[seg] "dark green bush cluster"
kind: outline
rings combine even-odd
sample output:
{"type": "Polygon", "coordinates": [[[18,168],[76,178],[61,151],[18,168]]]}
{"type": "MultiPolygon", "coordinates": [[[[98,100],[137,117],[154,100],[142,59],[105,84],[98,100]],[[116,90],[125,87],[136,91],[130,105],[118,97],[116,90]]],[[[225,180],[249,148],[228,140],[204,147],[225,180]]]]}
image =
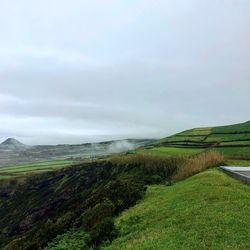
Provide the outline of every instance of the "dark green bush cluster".
{"type": "Polygon", "coordinates": [[[61,235],[59,235],[51,242],[48,245],[44,250],[67,250],[71,249],[74,250],[78,250],[87,249],[89,245],[90,239],[90,235],[86,232],[83,230],[82,230],[73,229],[69,230],[65,233],[61,235]]]}

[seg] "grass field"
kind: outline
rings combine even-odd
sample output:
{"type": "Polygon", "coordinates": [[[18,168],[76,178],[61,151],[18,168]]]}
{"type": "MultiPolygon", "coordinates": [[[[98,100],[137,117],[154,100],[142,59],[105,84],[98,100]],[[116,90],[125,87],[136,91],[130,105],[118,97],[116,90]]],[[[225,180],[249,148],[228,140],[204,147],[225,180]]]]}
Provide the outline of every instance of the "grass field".
{"type": "Polygon", "coordinates": [[[197,154],[202,152],[205,149],[189,148],[184,148],[166,147],[152,147],[154,148],[146,149],[140,149],[135,152],[139,154],[144,154],[161,155],[165,155],[176,156],[180,155],[184,156],[197,154]]]}
{"type": "Polygon", "coordinates": [[[229,156],[231,155],[232,156],[242,156],[242,157],[246,156],[250,157],[250,147],[223,147],[219,148],[216,148],[216,152],[217,151],[229,156]]]}
{"type": "Polygon", "coordinates": [[[151,148],[146,148],[135,151],[139,153],[161,155],[186,155],[184,156],[196,154],[204,151],[213,149],[221,153],[230,158],[230,157],[246,159],[250,158],[250,121],[244,123],[226,126],[217,127],[197,128],[189,130],[184,131],[180,133],[167,137],[152,143],[151,148]]]}
{"type": "Polygon", "coordinates": [[[30,164],[26,164],[9,167],[0,168],[0,180],[2,179],[6,179],[15,177],[19,177],[24,176],[30,174],[40,173],[50,171],[72,165],[75,161],[65,160],[57,160],[55,161],[47,161],[34,163],[30,164]]]}
{"type": "MultiPolygon", "coordinates": [[[[210,150],[207,148],[202,148],[182,147],[175,147],[161,146],[159,147],[157,146],[150,148],[144,148],[134,151],[134,153],[140,154],[159,155],[180,156],[186,156],[198,154],[210,150]]],[[[233,158],[234,156],[240,158],[242,157],[242,159],[246,158],[250,160],[250,147],[218,147],[216,148],[211,148],[211,150],[213,150],[223,154],[227,157],[229,158],[233,158]]]]}
{"type": "Polygon", "coordinates": [[[134,249],[142,250],[188,249],[250,249],[250,232],[249,228],[250,214],[250,186],[245,185],[229,177],[217,169],[211,169],[168,187],[161,185],[149,186],[146,196],[141,202],[134,207],[124,212],[117,218],[116,223],[121,232],[120,236],[109,245],[103,248],[107,250],[134,249]]]}
{"type": "Polygon", "coordinates": [[[228,166],[250,166],[250,160],[227,160],[226,163],[228,166]]]}

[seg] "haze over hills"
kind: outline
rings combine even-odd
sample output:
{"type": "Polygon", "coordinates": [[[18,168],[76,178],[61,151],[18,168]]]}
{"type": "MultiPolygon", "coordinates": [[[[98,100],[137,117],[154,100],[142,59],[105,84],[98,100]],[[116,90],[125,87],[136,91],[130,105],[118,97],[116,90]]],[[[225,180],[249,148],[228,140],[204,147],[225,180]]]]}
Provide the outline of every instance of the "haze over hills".
{"type": "Polygon", "coordinates": [[[22,163],[28,163],[47,160],[63,159],[71,157],[78,157],[85,158],[104,155],[108,154],[124,152],[142,147],[146,147],[148,149],[142,153],[152,152],[151,150],[163,149],[164,153],[166,153],[165,149],[172,149],[197,150],[197,153],[210,148],[214,148],[225,154],[232,154],[250,156],[250,121],[248,121],[243,123],[231,125],[215,127],[196,128],[184,131],[176,134],[156,141],[145,139],[132,139],[113,141],[109,141],[97,143],[90,143],[71,145],[66,144],[60,145],[54,145],[28,146],[13,138],[9,138],[0,144],[0,167],[14,165],[22,163]],[[150,144],[151,142],[151,146],[146,146],[150,144]]]}
{"type": "Polygon", "coordinates": [[[71,144],[53,145],[46,145],[28,146],[24,144],[13,138],[9,138],[0,144],[0,167],[6,166],[10,166],[22,163],[29,163],[47,160],[55,160],[69,158],[86,158],[93,157],[110,154],[123,152],[135,149],[139,147],[143,146],[152,141],[147,139],[132,139],[112,141],[108,141],[97,143],[89,143],[70,145],[71,144]]]}

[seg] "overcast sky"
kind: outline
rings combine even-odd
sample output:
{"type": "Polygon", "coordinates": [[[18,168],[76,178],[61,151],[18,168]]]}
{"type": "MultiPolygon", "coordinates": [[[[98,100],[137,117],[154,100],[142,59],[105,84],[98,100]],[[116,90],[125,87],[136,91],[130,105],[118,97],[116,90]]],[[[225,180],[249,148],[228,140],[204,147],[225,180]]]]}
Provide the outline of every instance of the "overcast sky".
{"type": "Polygon", "coordinates": [[[45,0],[41,1],[25,0],[0,0],[1,5],[0,12],[0,140],[13,136],[28,144],[82,143],[83,142],[125,138],[162,137],[181,130],[195,127],[228,124],[250,120],[250,0],[82,0],[45,0]]]}

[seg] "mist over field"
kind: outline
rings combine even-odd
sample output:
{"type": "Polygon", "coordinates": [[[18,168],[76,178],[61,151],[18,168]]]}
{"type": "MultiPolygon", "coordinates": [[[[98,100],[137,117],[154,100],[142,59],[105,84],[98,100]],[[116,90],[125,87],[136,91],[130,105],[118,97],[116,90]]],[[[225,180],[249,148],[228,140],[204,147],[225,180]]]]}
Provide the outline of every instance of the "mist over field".
{"type": "Polygon", "coordinates": [[[109,146],[108,151],[108,152],[112,154],[113,153],[117,153],[124,152],[135,149],[136,148],[136,144],[130,142],[126,140],[121,140],[123,141],[118,141],[114,142],[109,146]]]}

